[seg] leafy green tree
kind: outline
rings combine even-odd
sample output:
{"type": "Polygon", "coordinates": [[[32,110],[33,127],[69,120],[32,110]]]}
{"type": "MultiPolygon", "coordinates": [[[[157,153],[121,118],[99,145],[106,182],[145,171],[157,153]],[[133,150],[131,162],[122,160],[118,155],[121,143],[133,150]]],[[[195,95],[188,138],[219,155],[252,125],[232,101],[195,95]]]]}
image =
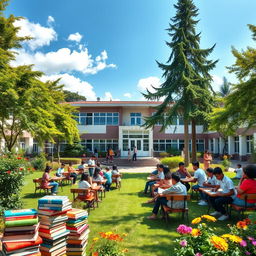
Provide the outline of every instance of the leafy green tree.
{"type": "Polygon", "coordinates": [[[220,88],[220,90],[218,94],[218,96],[223,97],[225,97],[230,94],[231,90],[230,83],[228,82],[226,77],[223,77],[223,83],[220,88]]]}
{"type": "Polygon", "coordinates": [[[68,102],[82,101],[86,101],[86,97],[83,96],[78,94],[78,93],[71,92],[67,90],[64,90],[65,97],[65,101],[68,102]]]}
{"type": "MultiPolygon", "coordinates": [[[[228,68],[230,72],[236,75],[239,82],[233,85],[231,93],[225,98],[224,103],[224,107],[219,109],[213,113],[212,118],[213,124],[218,131],[221,127],[223,123],[227,124],[226,129],[230,132],[235,132],[237,128],[245,125],[249,127],[255,125],[256,111],[255,105],[256,99],[256,48],[249,47],[245,50],[240,52],[234,48],[232,48],[232,53],[236,59],[235,64],[228,68]]],[[[253,35],[253,40],[256,41],[256,26],[248,25],[253,35]]]]}
{"type": "Polygon", "coordinates": [[[214,48],[214,46],[208,49],[200,49],[200,32],[198,35],[195,28],[198,22],[195,18],[198,16],[198,10],[192,0],[178,0],[178,3],[173,6],[177,9],[175,17],[171,19],[172,24],[167,29],[172,40],[166,44],[171,50],[171,54],[166,64],[162,64],[157,62],[159,66],[163,71],[163,77],[165,81],[161,84],[160,88],[154,88],[155,92],[148,91],[144,95],[145,98],[153,100],[163,99],[163,103],[158,106],[154,115],[146,119],[145,127],[149,127],[154,126],[158,122],[162,123],[162,129],[172,124],[172,121],[175,116],[184,116],[185,153],[185,161],[187,166],[189,162],[189,152],[188,148],[189,142],[189,136],[188,125],[192,120],[193,140],[193,154],[196,158],[196,139],[195,126],[197,121],[206,121],[212,108],[213,100],[210,83],[212,79],[208,72],[215,67],[216,61],[207,60],[207,58],[214,48]],[[165,117],[164,113],[168,114],[165,117]]]}

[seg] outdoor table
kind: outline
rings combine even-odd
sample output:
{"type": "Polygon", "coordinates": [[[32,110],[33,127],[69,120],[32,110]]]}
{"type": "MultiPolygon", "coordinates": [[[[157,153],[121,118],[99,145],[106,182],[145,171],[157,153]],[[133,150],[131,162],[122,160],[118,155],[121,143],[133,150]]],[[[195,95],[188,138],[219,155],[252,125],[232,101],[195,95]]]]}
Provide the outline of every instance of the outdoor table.
{"type": "Polygon", "coordinates": [[[55,176],[50,179],[53,181],[55,181],[59,183],[62,190],[63,192],[63,180],[67,177],[59,177],[55,176]]]}
{"type": "Polygon", "coordinates": [[[98,193],[102,188],[103,187],[96,185],[97,186],[93,185],[92,185],[91,189],[95,191],[96,191],[96,197],[97,203],[99,201],[98,197],[98,193]]]}

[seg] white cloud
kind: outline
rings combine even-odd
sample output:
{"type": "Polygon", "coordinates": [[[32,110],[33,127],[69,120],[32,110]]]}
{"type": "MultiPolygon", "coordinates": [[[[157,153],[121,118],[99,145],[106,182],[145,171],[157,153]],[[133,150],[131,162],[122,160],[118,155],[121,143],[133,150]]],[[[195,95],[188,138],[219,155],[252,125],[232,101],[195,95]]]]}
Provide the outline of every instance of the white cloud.
{"type": "Polygon", "coordinates": [[[50,16],[48,16],[47,23],[50,27],[55,21],[54,17],[50,16]]]}
{"type": "Polygon", "coordinates": [[[70,41],[74,41],[78,43],[80,42],[83,36],[78,32],[77,32],[73,34],[71,34],[69,35],[68,40],[70,41]]]}
{"type": "Polygon", "coordinates": [[[111,101],[109,100],[116,101],[120,101],[120,99],[113,99],[113,97],[111,93],[109,92],[105,92],[104,97],[100,100],[105,101],[111,101]]]}
{"type": "Polygon", "coordinates": [[[132,96],[132,94],[130,93],[124,93],[123,96],[129,98],[133,97],[132,96]]]}
{"type": "Polygon", "coordinates": [[[223,83],[223,79],[220,77],[216,75],[212,75],[212,78],[213,80],[211,84],[214,91],[216,92],[220,91],[220,87],[223,83]]]}
{"type": "MultiPolygon", "coordinates": [[[[55,30],[51,27],[44,27],[37,23],[30,22],[29,20],[25,19],[20,19],[22,20],[15,21],[14,25],[17,27],[21,27],[18,33],[18,36],[29,36],[33,38],[25,43],[29,46],[29,47],[32,51],[43,46],[50,45],[51,41],[57,40],[57,34],[55,30]]],[[[49,18],[54,20],[53,17],[49,16],[48,19],[49,22],[49,18]]]]}
{"type": "MultiPolygon", "coordinates": [[[[40,52],[30,53],[23,49],[17,50],[18,54],[15,61],[12,64],[16,66],[26,64],[34,64],[34,69],[42,71],[49,75],[52,74],[64,73],[68,73],[73,71],[77,71],[86,74],[95,74],[102,70],[106,68],[114,68],[117,66],[114,64],[107,64],[105,59],[95,60],[92,57],[88,52],[88,48],[82,47],[82,49],[78,51],[67,48],[62,48],[56,51],[45,53],[40,52]]],[[[100,56],[105,55],[104,50],[100,56]]]]}
{"type": "Polygon", "coordinates": [[[88,101],[89,100],[96,100],[97,97],[92,85],[85,81],[83,81],[80,79],[69,74],[61,74],[57,75],[45,76],[42,77],[42,81],[46,82],[48,80],[53,81],[58,79],[61,78],[60,82],[59,83],[64,85],[64,89],[68,90],[72,92],[75,92],[86,97],[88,101]]]}
{"type": "Polygon", "coordinates": [[[160,86],[161,84],[160,78],[156,77],[151,76],[151,77],[144,78],[139,80],[137,86],[140,91],[145,92],[147,89],[152,92],[155,90],[151,87],[156,87],[156,88],[160,86]]]}

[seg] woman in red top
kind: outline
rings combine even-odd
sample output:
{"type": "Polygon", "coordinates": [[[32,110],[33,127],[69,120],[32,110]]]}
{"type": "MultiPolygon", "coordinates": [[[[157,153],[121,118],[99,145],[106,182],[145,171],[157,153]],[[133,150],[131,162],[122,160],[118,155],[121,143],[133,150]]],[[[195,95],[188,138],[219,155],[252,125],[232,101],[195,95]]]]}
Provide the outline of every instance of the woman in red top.
{"type": "MultiPolygon", "coordinates": [[[[256,175],[256,165],[247,165],[243,170],[244,174],[239,183],[239,185],[237,189],[237,197],[233,200],[233,204],[240,206],[244,206],[245,204],[245,202],[242,198],[241,200],[241,195],[246,194],[256,194],[256,179],[255,181],[256,175]]],[[[247,206],[255,206],[256,204],[256,200],[250,199],[252,200],[247,200],[247,206]]]]}
{"type": "Polygon", "coordinates": [[[56,195],[58,188],[58,183],[53,181],[51,183],[51,178],[49,174],[52,169],[52,167],[48,166],[46,166],[45,171],[42,177],[42,181],[41,183],[42,187],[52,186],[51,191],[52,195],[56,195]]]}

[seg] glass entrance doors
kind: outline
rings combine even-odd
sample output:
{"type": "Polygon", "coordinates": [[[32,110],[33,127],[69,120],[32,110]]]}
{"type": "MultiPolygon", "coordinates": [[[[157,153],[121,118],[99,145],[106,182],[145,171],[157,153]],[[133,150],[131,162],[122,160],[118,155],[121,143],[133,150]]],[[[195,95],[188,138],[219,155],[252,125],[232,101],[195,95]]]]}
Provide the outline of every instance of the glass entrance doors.
{"type": "Polygon", "coordinates": [[[130,142],[129,149],[130,147],[132,154],[133,152],[133,150],[136,145],[137,148],[137,156],[141,156],[143,155],[142,142],[143,144],[142,139],[130,139],[129,142],[130,142]]]}

